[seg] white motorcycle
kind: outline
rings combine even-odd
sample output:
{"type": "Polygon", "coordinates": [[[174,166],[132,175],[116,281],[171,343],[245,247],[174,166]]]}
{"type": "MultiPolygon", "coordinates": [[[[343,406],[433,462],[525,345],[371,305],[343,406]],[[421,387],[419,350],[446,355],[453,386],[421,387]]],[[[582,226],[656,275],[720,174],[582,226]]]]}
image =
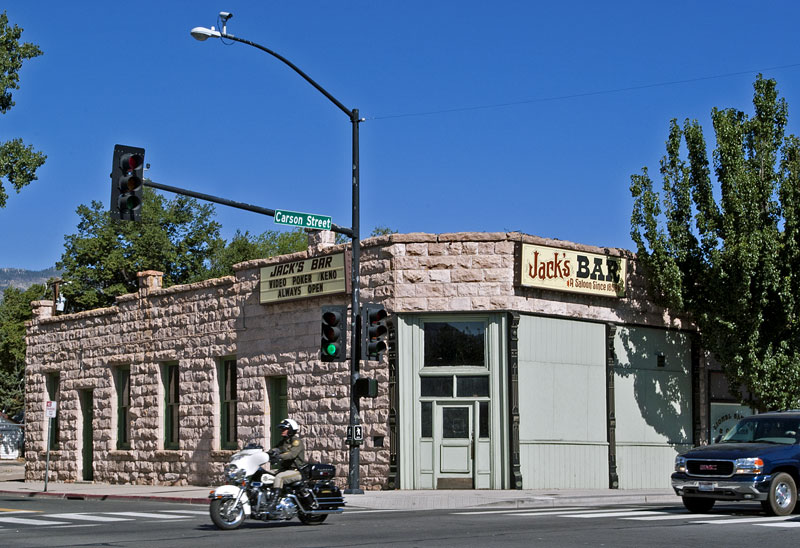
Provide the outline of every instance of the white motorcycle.
{"type": "Polygon", "coordinates": [[[239,528],[247,517],[264,521],[279,520],[290,520],[296,516],[304,525],[320,525],[329,515],[342,513],[345,503],[340,490],[332,481],[336,468],[328,464],[307,464],[300,471],[302,476],[301,480],[284,485],[276,502],[277,491],[273,486],[275,475],[260,466],[268,461],[276,464],[275,459],[259,445],[250,444],[234,455],[224,469],[226,484],[210,492],[210,518],[219,529],[228,530],[239,528]]]}

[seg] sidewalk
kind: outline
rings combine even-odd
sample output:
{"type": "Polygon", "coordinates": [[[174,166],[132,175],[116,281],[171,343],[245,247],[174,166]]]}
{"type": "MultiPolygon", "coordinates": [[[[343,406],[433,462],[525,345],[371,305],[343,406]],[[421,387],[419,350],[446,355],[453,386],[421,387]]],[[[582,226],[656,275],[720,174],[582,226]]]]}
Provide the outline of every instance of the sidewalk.
{"type": "MultiPolygon", "coordinates": [[[[625,490],[597,489],[531,490],[419,490],[367,491],[363,494],[345,494],[348,509],[393,510],[462,509],[539,508],[555,508],[573,506],[597,506],[627,504],[680,504],[680,500],[671,489],[625,490]]],[[[159,486],[113,485],[101,483],[72,483],[50,482],[45,493],[43,482],[22,482],[23,465],[19,463],[0,461],[0,494],[27,497],[57,497],[69,499],[98,500],[116,499],[139,500],[150,500],[196,504],[208,504],[207,496],[212,487],[186,486],[159,486]]]]}

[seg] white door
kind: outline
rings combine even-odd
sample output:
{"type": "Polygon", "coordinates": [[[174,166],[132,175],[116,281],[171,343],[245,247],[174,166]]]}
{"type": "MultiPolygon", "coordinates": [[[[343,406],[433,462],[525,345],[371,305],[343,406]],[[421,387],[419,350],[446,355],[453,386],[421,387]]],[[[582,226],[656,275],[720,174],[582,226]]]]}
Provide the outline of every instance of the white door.
{"type": "Polygon", "coordinates": [[[435,437],[438,460],[436,489],[474,489],[473,475],[474,465],[474,404],[453,404],[449,403],[437,405],[437,417],[435,421],[435,437]]]}

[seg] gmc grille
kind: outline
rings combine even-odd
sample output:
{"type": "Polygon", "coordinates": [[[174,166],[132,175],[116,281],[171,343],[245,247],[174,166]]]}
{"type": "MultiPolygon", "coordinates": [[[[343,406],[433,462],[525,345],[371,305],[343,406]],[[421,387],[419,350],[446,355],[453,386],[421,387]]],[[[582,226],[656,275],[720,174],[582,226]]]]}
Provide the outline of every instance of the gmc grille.
{"type": "Polygon", "coordinates": [[[734,471],[734,465],[733,461],[721,460],[687,460],[686,464],[687,468],[687,473],[692,476],[713,477],[728,477],[733,475],[734,471]]]}

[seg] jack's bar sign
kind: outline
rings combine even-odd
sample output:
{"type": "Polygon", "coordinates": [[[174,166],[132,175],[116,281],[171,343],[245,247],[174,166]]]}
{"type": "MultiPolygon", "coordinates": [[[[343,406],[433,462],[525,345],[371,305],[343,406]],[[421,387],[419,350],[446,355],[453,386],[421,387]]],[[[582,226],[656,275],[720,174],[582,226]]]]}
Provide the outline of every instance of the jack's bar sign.
{"type": "Polygon", "coordinates": [[[627,268],[627,262],[624,258],[522,243],[520,257],[520,286],[614,297],[624,297],[627,268]]]}
{"type": "Polygon", "coordinates": [[[346,261],[345,252],[267,266],[261,269],[260,303],[265,304],[346,292],[349,288],[349,273],[346,268],[346,261]]]}

